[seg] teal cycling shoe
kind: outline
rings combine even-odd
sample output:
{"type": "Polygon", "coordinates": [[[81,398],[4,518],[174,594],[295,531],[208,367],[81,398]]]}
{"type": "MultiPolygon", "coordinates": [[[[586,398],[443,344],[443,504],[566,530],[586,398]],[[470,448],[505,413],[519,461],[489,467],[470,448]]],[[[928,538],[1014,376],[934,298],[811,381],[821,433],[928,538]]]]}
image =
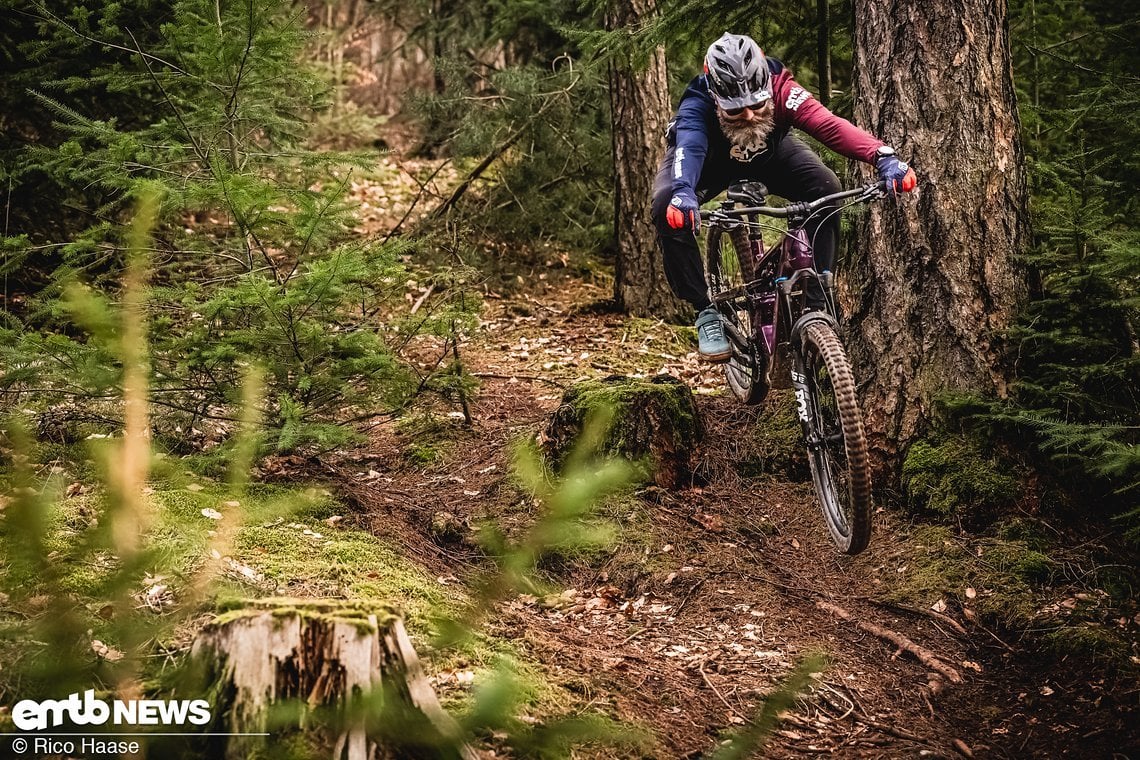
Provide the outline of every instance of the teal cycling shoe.
{"type": "Polygon", "coordinates": [[[706,361],[718,363],[728,361],[731,357],[731,347],[725,334],[722,316],[714,307],[710,306],[700,312],[696,321],[696,328],[698,336],[698,350],[701,358],[706,361]]]}

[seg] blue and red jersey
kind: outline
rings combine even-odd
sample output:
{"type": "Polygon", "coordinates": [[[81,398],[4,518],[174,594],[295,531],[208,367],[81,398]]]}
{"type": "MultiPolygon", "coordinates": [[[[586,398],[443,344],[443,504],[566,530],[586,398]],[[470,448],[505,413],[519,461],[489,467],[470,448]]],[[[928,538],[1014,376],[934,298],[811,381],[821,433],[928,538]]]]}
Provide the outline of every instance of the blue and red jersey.
{"type": "MultiPolygon", "coordinates": [[[[793,127],[800,129],[847,158],[874,163],[876,150],[885,143],[831,112],[793,79],[790,71],[777,59],[766,57],[772,76],[772,90],[774,105],[774,127],[767,140],[767,150],[750,157],[748,161],[762,161],[793,127]]],[[[668,133],[669,145],[677,147],[674,156],[674,192],[688,190],[694,194],[705,160],[736,161],[730,154],[731,144],[721,129],[706,74],[692,80],[684,92],[668,133]]]]}

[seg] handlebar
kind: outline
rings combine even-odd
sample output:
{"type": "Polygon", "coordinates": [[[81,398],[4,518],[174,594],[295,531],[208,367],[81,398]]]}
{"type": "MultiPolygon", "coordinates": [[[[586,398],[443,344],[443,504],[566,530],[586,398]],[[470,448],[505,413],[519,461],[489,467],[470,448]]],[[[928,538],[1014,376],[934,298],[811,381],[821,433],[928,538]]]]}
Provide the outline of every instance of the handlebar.
{"type": "Polygon", "coordinates": [[[795,202],[783,207],[762,206],[714,209],[700,212],[701,220],[706,221],[713,221],[719,218],[737,218],[750,215],[762,215],[779,218],[807,216],[820,208],[833,202],[850,198],[856,198],[856,203],[882,198],[887,193],[887,183],[881,180],[860,187],[825,196],[810,202],[795,202]]]}

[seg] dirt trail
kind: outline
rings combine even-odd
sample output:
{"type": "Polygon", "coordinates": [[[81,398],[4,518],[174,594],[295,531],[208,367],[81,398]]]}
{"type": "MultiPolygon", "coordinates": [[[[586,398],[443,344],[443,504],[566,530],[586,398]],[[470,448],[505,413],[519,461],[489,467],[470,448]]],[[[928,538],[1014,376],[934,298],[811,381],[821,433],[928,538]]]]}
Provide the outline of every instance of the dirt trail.
{"type": "MultiPolygon", "coordinates": [[[[700,487],[674,493],[648,487],[614,519],[623,525],[623,537],[611,554],[592,562],[568,562],[546,569],[559,597],[555,603],[523,596],[501,604],[490,625],[541,664],[545,676],[578,695],[573,713],[597,712],[652,729],[656,743],[644,754],[582,749],[576,757],[646,756],[690,759],[711,753],[727,732],[745,722],[806,655],[824,653],[828,665],[766,745],[767,757],[1140,757],[1137,687],[1043,662],[984,628],[929,609],[902,609],[874,599],[876,589],[888,575],[905,571],[908,528],[895,514],[879,509],[870,549],[853,559],[834,552],[804,471],[792,479],[750,474],[739,466],[751,453],[747,442],[765,408],[743,408],[724,395],[721,370],[698,362],[692,346],[667,325],[605,312],[610,284],[585,282],[554,260],[537,262],[519,295],[487,297],[479,330],[459,350],[466,366],[482,383],[469,408],[475,422],[465,427],[454,407],[439,448],[409,458],[409,444],[423,445],[422,432],[393,423],[372,430],[370,445],[355,458],[369,462],[367,478],[354,466],[340,470],[340,490],[360,505],[363,519],[375,533],[394,539],[442,580],[465,577],[482,561],[469,545],[433,539],[431,523],[445,512],[463,527],[489,518],[505,530],[526,529],[534,512],[509,478],[512,445],[521,436],[534,436],[557,405],[564,389],[577,380],[617,374],[671,374],[694,388],[706,426],[700,487]]],[[[362,233],[388,229],[400,218],[411,181],[399,192],[363,184],[362,233]],[[369,193],[394,197],[370,206],[369,193]]],[[[429,368],[447,347],[426,337],[411,344],[407,356],[429,368]]],[[[460,688],[441,676],[438,689],[460,688]]]]}
{"type": "MultiPolygon", "coordinates": [[[[514,640],[543,666],[548,676],[582,694],[578,710],[596,710],[655,730],[654,757],[696,757],[713,749],[722,732],[742,723],[806,654],[825,652],[829,665],[768,745],[767,756],[942,757],[1114,756],[1129,718],[1105,701],[1081,700],[1080,679],[1053,672],[1034,674],[1022,654],[987,631],[926,611],[894,608],[871,598],[882,573],[895,572],[902,536],[890,514],[880,511],[871,548],[857,559],[836,554],[812,499],[810,483],[741,476],[734,466],[758,410],[741,408],[724,396],[701,393],[698,398],[708,429],[703,454],[707,484],[684,492],[643,491],[625,519],[639,538],[600,563],[552,568],[554,581],[565,590],[555,605],[524,596],[503,604],[492,624],[498,634],[514,640]],[[886,630],[932,653],[963,680],[959,684],[883,637],[886,630]],[[884,631],[868,632],[853,621],[864,621],[884,631]]],[[[363,503],[375,532],[404,538],[407,549],[441,576],[462,575],[477,561],[471,551],[434,544],[427,530],[433,516],[444,511],[470,523],[490,516],[507,526],[530,519],[508,481],[510,444],[520,435],[533,435],[558,403],[562,387],[577,379],[639,369],[647,375],[667,370],[704,392],[720,387],[718,370],[700,365],[692,353],[669,352],[672,329],[582,307],[607,295],[601,287],[568,281],[537,283],[531,295],[488,301],[481,331],[462,347],[463,359],[483,383],[471,406],[474,425],[454,431],[458,441],[427,466],[409,464],[401,435],[389,427],[376,430],[370,455],[385,477],[382,489],[346,478],[344,486],[363,503]]],[[[439,346],[426,339],[417,349],[427,364],[439,346]]]]}

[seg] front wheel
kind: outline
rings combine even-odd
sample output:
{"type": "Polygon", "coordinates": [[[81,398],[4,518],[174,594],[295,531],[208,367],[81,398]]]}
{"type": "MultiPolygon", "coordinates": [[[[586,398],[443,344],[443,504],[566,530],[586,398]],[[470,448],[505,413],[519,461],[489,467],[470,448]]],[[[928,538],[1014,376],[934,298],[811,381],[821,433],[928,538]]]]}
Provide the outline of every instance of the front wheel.
{"type": "Polygon", "coordinates": [[[798,376],[795,380],[798,411],[805,433],[814,487],[832,538],[841,552],[852,555],[863,551],[868,544],[871,530],[871,483],[867,445],[852,372],[844,348],[831,325],[821,319],[804,325],[798,376]]]}

